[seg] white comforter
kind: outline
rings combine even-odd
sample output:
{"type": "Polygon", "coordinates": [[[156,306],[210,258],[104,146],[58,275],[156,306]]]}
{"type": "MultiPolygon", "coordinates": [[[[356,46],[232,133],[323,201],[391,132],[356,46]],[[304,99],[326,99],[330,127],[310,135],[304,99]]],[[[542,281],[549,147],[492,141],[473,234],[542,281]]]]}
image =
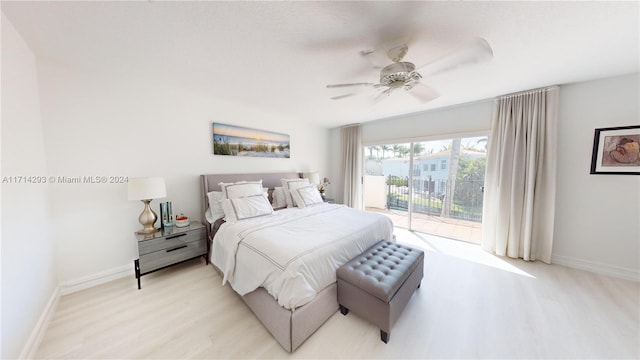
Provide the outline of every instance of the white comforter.
{"type": "Polygon", "coordinates": [[[242,296],[262,286],[285,308],[294,309],[312,300],[318,292],[336,281],[336,269],[380,240],[391,240],[393,235],[393,225],[390,219],[380,214],[356,210],[342,205],[322,204],[302,209],[297,208],[281,210],[273,215],[244,220],[234,223],[226,223],[221,226],[213,239],[211,261],[224,273],[223,284],[228,281],[236,292],[242,296]]]}

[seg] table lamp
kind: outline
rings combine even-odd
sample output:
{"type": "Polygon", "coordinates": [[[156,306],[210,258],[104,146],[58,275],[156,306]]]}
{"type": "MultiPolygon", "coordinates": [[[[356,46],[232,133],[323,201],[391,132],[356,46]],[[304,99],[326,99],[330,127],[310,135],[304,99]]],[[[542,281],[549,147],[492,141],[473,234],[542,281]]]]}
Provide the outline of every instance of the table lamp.
{"type": "Polygon", "coordinates": [[[309,172],[303,174],[303,177],[309,180],[310,183],[316,185],[316,186],[319,185],[320,181],[319,174],[316,172],[309,172]]]}
{"type": "Polygon", "coordinates": [[[144,204],[144,208],[139,217],[139,222],[143,225],[143,229],[137,232],[139,234],[151,234],[158,231],[154,226],[157,219],[157,214],[150,208],[150,202],[154,199],[166,197],[166,186],[164,178],[158,177],[141,177],[139,178],[129,178],[128,185],[128,200],[141,200],[144,204]]]}

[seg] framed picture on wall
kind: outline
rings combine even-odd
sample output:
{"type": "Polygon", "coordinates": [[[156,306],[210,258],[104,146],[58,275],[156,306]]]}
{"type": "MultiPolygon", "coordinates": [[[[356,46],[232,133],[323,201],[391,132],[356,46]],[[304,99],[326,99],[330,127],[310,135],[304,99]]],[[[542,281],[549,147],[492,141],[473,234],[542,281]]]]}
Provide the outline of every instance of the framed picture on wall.
{"type": "Polygon", "coordinates": [[[633,175],[640,175],[640,125],[604,128],[595,129],[594,141],[592,151],[591,174],[610,174],[633,175]]]}
{"type": "Polygon", "coordinates": [[[212,123],[213,151],[214,155],[223,155],[245,157],[290,158],[290,135],[264,130],[255,129],[220,123],[212,123]]]}

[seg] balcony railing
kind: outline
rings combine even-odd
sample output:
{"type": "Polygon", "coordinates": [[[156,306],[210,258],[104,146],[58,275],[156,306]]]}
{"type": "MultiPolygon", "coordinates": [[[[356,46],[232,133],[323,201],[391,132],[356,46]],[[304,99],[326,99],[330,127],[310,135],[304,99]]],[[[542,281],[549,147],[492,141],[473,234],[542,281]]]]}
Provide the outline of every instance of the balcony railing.
{"type": "MultiPolygon", "coordinates": [[[[459,179],[455,183],[454,195],[452,200],[448,217],[457,219],[482,222],[482,209],[484,182],[459,179]]],[[[426,178],[414,178],[413,185],[413,212],[416,213],[437,216],[443,216],[443,206],[446,200],[447,188],[452,185],[450,179],[435,179],[428,177],[426,178]]],[[[408,178],[386,176],[386,207],[390,209],[407,211],[409,193],[408,178]]]]}

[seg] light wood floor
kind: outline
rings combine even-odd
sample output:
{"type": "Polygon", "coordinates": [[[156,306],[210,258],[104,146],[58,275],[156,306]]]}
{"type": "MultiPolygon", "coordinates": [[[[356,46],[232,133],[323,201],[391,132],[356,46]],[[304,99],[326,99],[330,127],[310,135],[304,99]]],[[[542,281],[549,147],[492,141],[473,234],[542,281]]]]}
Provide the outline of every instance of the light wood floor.
{"type": "Polygon", "coordinates": [[[640,289],[638,283],[601,276],[567,268],[494,257],[480,250],[479,246],[396,229],[398,240],[426,249],[425,278],[392,330],[389,344],[380,343],[378,329],[351,313],[343,317],[338,311],[293,354],[286,353],[230,288],[221,284],[221,278],[211,266],[205,266],[203,260],[196,260],[142,277],[143,289],[138,291],[133,276],[62,297],[37,354],[37,358],[164,358],[168,359],[199,358],[532,358],[640,358],[640,289]]]}

